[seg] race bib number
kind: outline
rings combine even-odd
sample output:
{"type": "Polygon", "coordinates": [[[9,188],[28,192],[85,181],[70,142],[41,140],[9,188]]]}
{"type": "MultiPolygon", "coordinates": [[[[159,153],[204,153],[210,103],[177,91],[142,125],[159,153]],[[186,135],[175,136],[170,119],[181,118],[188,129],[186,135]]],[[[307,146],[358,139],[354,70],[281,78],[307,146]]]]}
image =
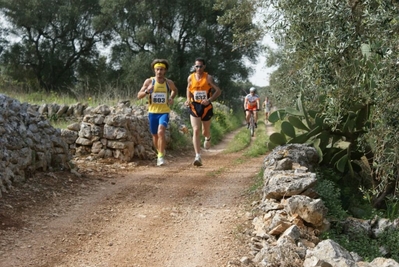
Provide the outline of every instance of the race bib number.
{"type": "Polygon", "coordinates": [[[201,100],[205,100],[207,99],[207,95],[206,91],[195,91],[194,94],[194,100],[198,102],[203,101],[201,100]]]}
{"type": "Polygon", "coordinates": [[[166,102],[166,93],[153,93],[152,96],[152,103],[155,104],[165,104],[166,102]]]}

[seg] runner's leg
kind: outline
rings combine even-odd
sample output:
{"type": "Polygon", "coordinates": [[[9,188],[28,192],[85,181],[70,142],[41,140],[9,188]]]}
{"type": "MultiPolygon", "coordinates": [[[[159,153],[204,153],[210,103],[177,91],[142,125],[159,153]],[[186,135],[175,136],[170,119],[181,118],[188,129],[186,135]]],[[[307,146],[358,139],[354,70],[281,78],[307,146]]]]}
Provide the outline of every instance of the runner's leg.
{"type": "Polygon", "coordinates": [[[164,157],[166,146],[166,129],[168,125],[169,119],[169,114],[163,114],[159,117],[159,121],[158,132],[157,131],[158,137],[157,144],[158,152],[160,152],[164,157]]]}
{"type": "Polygon", "coordinates": [[[157,137],[157,146],[158,152],[160,152],[163,156],[165,153],[166,142],[165,137],[165,126],[163,125],[159,125],[157,137]]]}
{"type": "Polygon", "coordinates": [[[202,135],[208,139],[209,139],[210,135],[211,135],[210,128],[211,124],[211,120],[207,120],[209,121],[202,121],[202,135]]]}
{"type": "Polygon", "coordinates": [[[200,137],[201,131],[200,133],[201,127],[201,118],[192,116],[190,116],[190,119],[191,125],[193,129],[193,142],[194,150],[196,154],[200,154],[200,147],[201,149],[200,142],[200,137]]]}

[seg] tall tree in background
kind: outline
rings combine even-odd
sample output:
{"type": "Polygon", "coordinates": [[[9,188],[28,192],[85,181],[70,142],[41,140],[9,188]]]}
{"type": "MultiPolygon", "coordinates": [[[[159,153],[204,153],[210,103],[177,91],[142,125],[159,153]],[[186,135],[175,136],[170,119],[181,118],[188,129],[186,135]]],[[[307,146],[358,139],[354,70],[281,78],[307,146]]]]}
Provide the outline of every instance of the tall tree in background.
{"type": "Polygon", "coordinates": [[[236,34],[240,32],[256,32],[256,27],[252,22],[254,10],[249,1],[231,0],[225,3],[219,0],[190,1],[186,0],[139,0],[135,1],[123,0],[79,0],[75,1],[31,0],[0,0],[0,10],[9,23],[11,32],[20,39],[9,47],[3,54],[2,61],[8,75],[16,80],[31,84],[46,90],[62,91],[77,86],[86,87],[85,91],[97,92],[99,87],[106,82],[112,86],[130,90],[134,88],[139,89],[143,80],[153,74],[149,66],[153,58],[167,58],[172,66],[168,72],[169,77],[174,80],[179,89],[179,93],[184,96],[187,84],[187,77],[196,57],[204,57],[207,61],[207,70],[213,75],[224,90],[221,99],[227,100],[237,97],[240,89],[237,82],[246,82],[251,71],[245,64],[245,60],[253,61],[260,46],[257,42],[240,43],[243,39],[236,34]],[[239,16],[231,17],[239,9],[246,10],[239,16]]]}
{"type": "Polygon", "coordinates": [[[45,0],[34,1],[18,0],[0,0],[0,8],[10,26],[11,33],[19,39],[5,52],[2,58],[3,63],[6,67],[6,73],[17,80],[26,82],[33,85],[37,84],[41,89],[59,91],[73,85],[76,78],[75,74],[77,62],[83,58],[92,58],[97,56],[95,48],[96,44],[107,40],[104,34],[107,27],[107,19],[97,20],[101,10],[98,0],[59,1],[45,0]]]}
{"type": "MultiPolygon", "coordinates": [[[[214,0],[195,1],[169,0],[162,0],[156,1],[144,0],[132,2],[125,0],[111,1],[104,1],[104,11],[110,14],[114,14],[115,22],[114,30],[117,37],[112,48],[112,63],[118,67],[124,80],[131,84],[141,83],[147,76],[153,74],[149,68],[150,63],[153,58],[166,58],[172,63],[168,74],[175,82],[179,90],[179,94],[184,96],[186,88],[188,75],[196,57],[204,57],[207,61],[207,69],[217,80],[225,90],[221,99],[236,97],[238,89],[234,91],[234,81],[247,79],[249,74],[248,69],[244,63],[244,57],[253,57],[257,48],[257,44],[248,45],[246,50],[234,49],[234,33],[232,29],[233,22],[222,24],[218,23],[218,18],[222,17],[232,5],[221,9],[216,9],[214,0]]],[[[247,29],[254,27],[250,20],[247,20],[247,29]]],[[[236,4],[240,2],[235,0],[231,2],[236,4]]]]}

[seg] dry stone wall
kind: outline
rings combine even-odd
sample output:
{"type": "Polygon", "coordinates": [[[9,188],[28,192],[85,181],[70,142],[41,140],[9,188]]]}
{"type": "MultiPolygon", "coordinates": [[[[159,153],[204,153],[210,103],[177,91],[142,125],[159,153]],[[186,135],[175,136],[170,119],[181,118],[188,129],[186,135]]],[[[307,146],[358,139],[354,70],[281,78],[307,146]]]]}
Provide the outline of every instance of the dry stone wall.
{"type": "MultiPolygon", "coordinates": [[[[284,145],[274,149],[264,160],[264,185],[262,191],[262,200],[255,205],[257,216],[252,219],[253,229],[251,233],[251,246],[250,257],[241,258],[242,266],[271,267],[279,266],[284,267],[295,267],[299,266],[308,267],[399,267],[398,263],[392,259],[380,257],[368,262],[364,260],[354,252],[349,252],[332,240],[320,240],[319,235],[331,226],[326,217],[327,208],[314,189],[317,182],[316,174],[312,172],[317,165],[319,159],[316,151],[313,147],[297,144],[284,145]]],[[[399,220],[392,222],[386,219],[377,217],[372,220],[363,220],[350,218],[342,222],[346,227],[348,233],[354,229],[362,229],[365,235],[377,237],[384,229],[391,228],[399,231],[399,220]]],[[[390,248],[382,248],[388,256],[390,248]]]]}
{"type": "MultiPolygon", "coordinates": [[[[146,106],[135,106],[131,105],[130,101],[123,101],[112,107],[105,105],[100,105],[96,107],[92,107],[79,103],[70,106],[54,104],[45,104],[33,107],[42,115],[49,118],[56,116],[58,118],[64,118],[72,122],[67,128],[61,130],[61,135],[68,145],[71,154],[78,156],[90,156],[94,158],[112,158],[123,161],[128,162],[132,161],[136,158],[141,159],[151,159],[156,157],[156,151],[154,150],[152,137],[149,131],[149,126],[146,106]]],[[[176,123],[179,128],[182,132],[186,132],[187,128],[180,117],[172,110],[170,117],[171,122],[176,123]]],[[[166,130],[166,142],[170,143],[170,129],[166,130]]]]}
{"type": "MultiPolygon", "coordinates": [[[[79,103],[69,106],[56,104],[36,106],[25,104],[0,93],[0,195],[12,188],[13,183],[20,182],[37,170],[50,171],[54,169],[70,169],[70,161],[74,155],[88,155],[93,157],[112,158],[130,162],[136,157],[144,159],[155,157],[151,136],[148,131],[146,108],[131,106],[128,101],[120,102],[115,108],[103,105],[93,108],[79,103]],[[73,122],[63,131],[52,127],[47,119],[54,116],[68,118],[73,122]]],[[[326,218],[326,208],[314,189],[317,179],[313,171],[319,159],[314,148],[303,145],[293,144],[275,148],[264,160],[264,183],[262,200],[257,204],[258,215],[252,221],[254,229],[251,234],[251,257],[245,257],[241,260],[244,266],[293,266],[316,267],[320,266],[367,267],[399,267],[395,260],[384,258],[377,258],[370,262],[366,262],[353,252],[348,252],[338,244],[331,240],[319,240],[319,234],[330,226],[326,218]]],[[[350,218],[343,222],[348,228],[363,229],[367,235],[378,236],[385,228],[399,229],[399,220],[392,222],[382,218],[367,221],[350,218]]],[[[171,118],[184,133],[187,129],[177,115],[172,111],[171,118]]],[[[390,248],[383,248],[389,255],[390,248]]]]}
{"type": "MultiPolygon", "coordinates": [[[[123,101],[112,107],[105,105],[94,107],[79,103],[68,106],[55,104],[32,105],[20,102],[0,93],[0,194],[6,192],[11,188],[13,183],[23,181],[32,173],[39,170],[45,171],[55,169],[70,169],[70,161],[75,156],[84,156],[96,158],[111,158],[127,162],[137,159],[151,159],[156,157],[151,134],[150,133],[146,106],[132,106],[129,101],[123,101]],[[51,126],[48,119],[56,119],[54,118],[67,120],[71,122],[66,129],[57,129],[51,126]]],[[[187,133],[187,127],[183,124],[182,119],[172,110],[170,117],[171,122],[175,123],[183,133],[187,133]]],[[[170,142],[170,129],[166,129],[166,143],[170,142]]]]}
{"type": "Polygon", "coordinates": [[[96,158],[113,158],[127,162],[132,161],[135,156],[141,159],[148,159],[154,157],[155,153],[153,149],[152,138],[148,130],[148,120],[144,110],[141,108],[131,108],[128,103],[121,103],[116,107],[109,107],[105,105],[99,106],[93,109],[85,109],[83,117],[81,121],[69,125],[66,130],[62,130],[62,136],[68,143],[72,153],[78,156],[86,155],[90,155],[96,158]]]}
{"type": "Polygon", "coordinates": [[[14,183],[24,181],[26,177],[39,170],[44,171],[50,171],[54,169],[70,169],[69,164],[71,156],[67,143],[61,137],[61,131],[51,126],[47,119],[34,109],[28,104],[22,103],[3,94],[0,94],[0,196],[11,188],[14,183]]]}

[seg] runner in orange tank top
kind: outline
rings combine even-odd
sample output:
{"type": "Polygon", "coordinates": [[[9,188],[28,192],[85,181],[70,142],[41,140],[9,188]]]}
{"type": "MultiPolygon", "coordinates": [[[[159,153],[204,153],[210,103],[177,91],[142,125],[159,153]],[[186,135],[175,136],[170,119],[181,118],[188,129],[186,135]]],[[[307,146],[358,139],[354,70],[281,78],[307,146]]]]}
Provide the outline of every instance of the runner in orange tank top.
{"type": "Polygon", "coordinates": [[[204,58],[195,58],[195,72],[189,75],[187,80],[188,84],[187,89],[187,99],[185,104],[190,108],[190,120],[193,131],[193,144],[195,152],[195,159],[193,163],[196,166],[202,166],[202,162],[200,152],[201,147],[200,136],[201,126],[202,128],[202,134],[205,138],[204,145],[204,149],[209,149],[210,145],[211,145],[210,140],[211,139],[210,132],[211,119],[213,115],[213,107],[212,102],[221,94],[221,90],[216,84],[212,76],[204,71],[206,66],[204,58]]]}

